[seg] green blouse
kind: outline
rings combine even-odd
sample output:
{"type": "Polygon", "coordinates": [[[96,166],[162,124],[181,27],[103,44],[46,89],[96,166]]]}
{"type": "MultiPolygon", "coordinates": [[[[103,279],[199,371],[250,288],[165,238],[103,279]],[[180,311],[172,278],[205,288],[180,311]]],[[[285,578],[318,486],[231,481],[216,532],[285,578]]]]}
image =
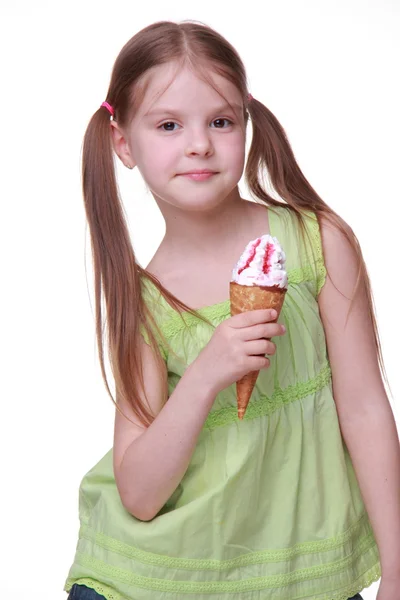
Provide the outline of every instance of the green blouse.
{"type": "MultiPolygon", "coordinates": [[[[244,420],[238,421],[235,383],[218,394],[200,435],[188,468],[178,487],[155,518],[147,522],[136,519],[122,507],[114,477],[111,450],[86,474],[80,486],[79,513],[81,524],[76,552],[64,589],[68,592],[74,583],[83,584],[94,589],[108,600],[187,600],[191,598],[198,600],[346,600],[381,577],[378,550],[348,451],[341,435],[334,398],[324,330],[320,317],[317,298],[326,278],[318,221],[313,213],[308,212],[306,222],[309,238],[303,242],[295,216],[289,209],[269,207],[270,233],[278,238],[286,253],[289,285],[279,322],[285,323],[287,334],[274,338],[276,353],[271,358],[270,368],[260,372],[244,420]]],[[[215,326],[230,317],[230,300],[200,309],[199,313],[212,321],[212,327],[189,313],[178,313],[166,302],[147,277],[143,280],[145,297],[168,343],[168,347],[159,342],[168,370],[169,396],[188,366],[210,340],[215,326]]]]}

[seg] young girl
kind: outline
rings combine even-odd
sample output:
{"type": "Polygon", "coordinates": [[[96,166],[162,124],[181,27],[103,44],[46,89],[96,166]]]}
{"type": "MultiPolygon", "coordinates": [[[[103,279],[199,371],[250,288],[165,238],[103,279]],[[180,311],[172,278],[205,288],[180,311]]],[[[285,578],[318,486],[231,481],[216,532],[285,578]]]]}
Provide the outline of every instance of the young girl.
{"type": "Polygon", "coordinates": [[[94,254],[98,351],[105,381],[103,320],[106,316],[107,348],[116,387],[114,448],[84,477],[80,489],[80,529],[77,550],[65,586],[71,600],[219,599],[223,600],[296,599],[347,600],[381,577],[378,600],[394,600],[400,596],[400,457],[396,427],[380,373],[384,373],[368,276],[357,240],[351,228],[315,193],[298,166],[282,127],[266,106],[249,94],[244,67],[234,48],[214,30],[194,22],[158,22],[140,31],[122,49],[115,63],[106,100],[92,117],[83,142],[83,192],[94,254]],[[257,310],[230,317],[229,286],[232,270],[248,242],[266,233],[276,236],[286,252],[289,286],[279,320],[270,310],[257,310]],[[114,167],[114,151],[126,168],[138,167],[166,222],[166,234],[146,270],[136,262],[118,193],[114,167]],[[247,373],[260,371],[244,420],[237,418],[235,382],[247,373]],[[244,175],[255,202],[241,198],[238,187],[245,163],[246,126],[251,118],[252,140],[244,175]]]}

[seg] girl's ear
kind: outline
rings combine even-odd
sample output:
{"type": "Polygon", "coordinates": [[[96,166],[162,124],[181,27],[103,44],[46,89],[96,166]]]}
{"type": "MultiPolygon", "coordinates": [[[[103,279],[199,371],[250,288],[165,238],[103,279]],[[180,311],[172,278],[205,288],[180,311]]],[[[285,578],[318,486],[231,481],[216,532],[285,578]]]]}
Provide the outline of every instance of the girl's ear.
{"type": "Polygon", "coordinates": [[[113,121],[110,121],[111,129],[111,137],[114,149],[116,153],[124,165],[129,168],[132,168],[136,165],[130,153],[129,147],[123,132],[119,128],[117,123],[113,121]]]}

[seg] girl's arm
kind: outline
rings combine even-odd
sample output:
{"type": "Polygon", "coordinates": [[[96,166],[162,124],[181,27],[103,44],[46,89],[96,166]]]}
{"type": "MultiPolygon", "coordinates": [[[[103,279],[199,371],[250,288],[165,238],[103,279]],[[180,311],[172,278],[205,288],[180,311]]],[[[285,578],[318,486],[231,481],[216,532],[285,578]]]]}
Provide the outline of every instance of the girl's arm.
{"type": "Polygon", "coordinates": [[[378,546],[383,577],[400,577],[400,452],[399,439],[394,418],[381,376],[375,348],[373,330],[365,291],[361,285],[349,316],[350,299],[357,279],[357,261],[355,252],[341,232],[323,219],[321,226],[322,242],[326,268],[329,274],[319,296],[320,315],[325,329],[328,352],[332,370],[334,396],[342,435],[350,454],[378,546]]]}
{"type": "Polygon", "coordinates": [[[151,348],[141,339],[140,355],[143,367],[144,386],[150,409],[156,418],[147,428],[140,426],[130,407],[116,397],[122,410],[133,422],[129,421],[116,411],[113,455],[115,479],[122,502],[126,509],[141,520],[150,520],[157,514],[178,486],[187,469],[199,435],[217,394],[249,372],[269,368],[270,360],[263,354],[274,354],[276,347],[270,338],[284,334],[284,330],[279,323],[274,323],[274,311],[265,309],[245,312],[226,319],[216,327],[210,340],[185,371],[166,403],[162,406],[163,391],[162,386],[163,373],[159,373],[151,348]]]}
{"type": "Polygon", "coordinates": [[[151,347],[141,340],[141,353],[146,394],[152,411],[157,417],[147,429],[141,426],[129,406],[117,399],[118,404],[123,412],[136,424],[131,423],[116,411],[115,419],[113,455],[115,479],[123,505],[132,515],[141,520],[148,521],[155,517],[166,501],[176,489],[187,469],[199,435],[214,401],[215,394],[207,384],[195,361],[188,367],[165,405],[161,405],[162,394],[161,379],[151,347]]]}

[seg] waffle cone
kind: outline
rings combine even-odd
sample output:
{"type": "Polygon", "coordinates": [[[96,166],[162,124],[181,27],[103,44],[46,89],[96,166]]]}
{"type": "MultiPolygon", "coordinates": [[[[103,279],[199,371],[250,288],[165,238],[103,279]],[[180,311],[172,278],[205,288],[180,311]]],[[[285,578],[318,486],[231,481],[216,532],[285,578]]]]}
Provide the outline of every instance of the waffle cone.
{"type": "MultiPolygon", "coordinates": [[[[278,287],[246,286],[238,284],[234,282],[230,282],[230,294],[231,316],[252,310],[265,309],[274,309],[278,312],[277,317],[273,322],[277,321],[284,301],[286,290],[278,287]]],[[[259,371],[254,371],[248,373],[236,383],[237,396],[238,418],[242,421],[258,376],[259,371]]]]}

